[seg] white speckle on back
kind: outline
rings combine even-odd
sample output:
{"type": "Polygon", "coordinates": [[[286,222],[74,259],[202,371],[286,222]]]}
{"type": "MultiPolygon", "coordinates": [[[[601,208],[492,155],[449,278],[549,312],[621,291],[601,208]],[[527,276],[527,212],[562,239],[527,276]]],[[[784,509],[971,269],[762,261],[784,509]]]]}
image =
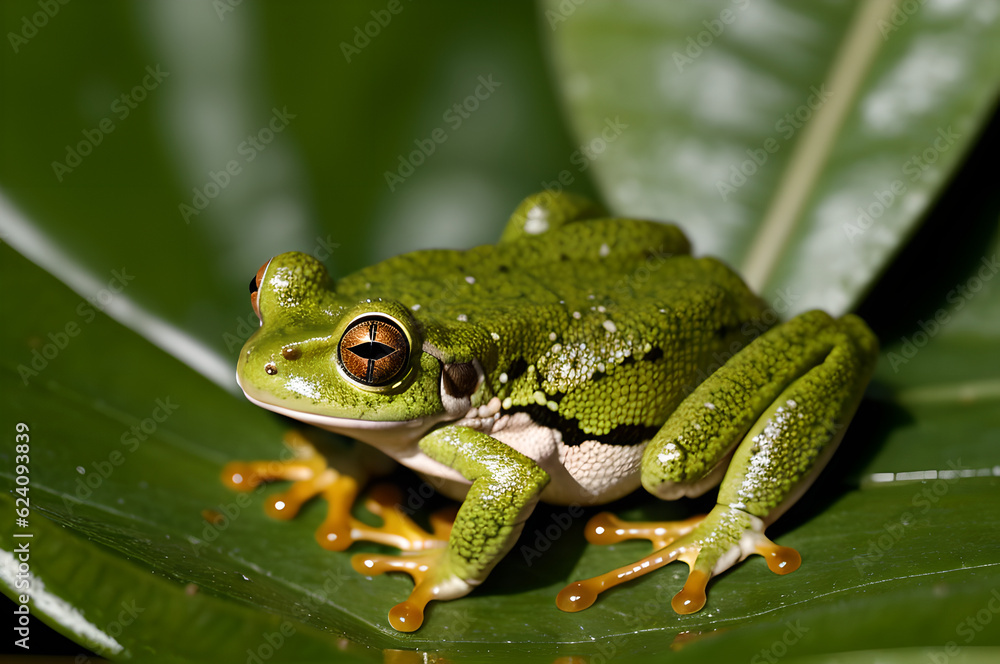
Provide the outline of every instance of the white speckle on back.
{"type": "Polygon", "coordinates": [[[602,324],[607,331],[614,334],[617,330],[615,323],[610,320],[605,320],[602,324]]]}
{"type": "Polygon", "coordinates": [[[500,336],[495,332],[491,332],[491,337],[494,341],[498,341],[500,340],[500,336]]]}
{"type": "Polygon", "coordinates": [[[575,311],[572,313],[572,317],[575,319],[579,320],[581,318],[581,314],[579,311],[575,311]]]}
{"type": "Polygon", "coordinates": [[[603,243],[599,250],[599,257],[607,257],[610,253],[610,249],[608,243],[603,243]]]}
{"type": "Polygon", "coordinates": [[[549,336],[549,340],[551,341],[555,341],[557,338],[557,336],[555,332],[550,332],[549,336]]]}
{"type": "Polygon", "coordinates": [[[508,380],[508,376],[505,372],[500,374],[499,378],[499,382],[502,384],[506,384],[508,380]]]}
{"type": "Polygon", "coordinates": [[[467,322],[468,318],[466,314],[459,314],[456,319],[460,322],[467,322]]]}
{"type": "Polygon", "coordinates": [[[466,275],[465,280],[470,285],[475,283],[475,278],[472,276],[467,276],[466,275]]]}
{"type": "Polygon", "coordinates": [[[704,405],[707,409],[712,410],[716,409],[715,408],[715,405],[709,402],[706,402],[704,405]]]}
{"type": "Polygon", "coordinates": [[[528,211],[526,220],[523,228],[525,233],[535,235],[546,232],[549,228],[549,224],[546,212],[540,206],[535,206],[528,211]]]}
{"type": "Polygon", "coordinates": [[[419,304],[415,304],[410,308],[414,311],[418,311],[421,307],[421,305],[419,304]]]}

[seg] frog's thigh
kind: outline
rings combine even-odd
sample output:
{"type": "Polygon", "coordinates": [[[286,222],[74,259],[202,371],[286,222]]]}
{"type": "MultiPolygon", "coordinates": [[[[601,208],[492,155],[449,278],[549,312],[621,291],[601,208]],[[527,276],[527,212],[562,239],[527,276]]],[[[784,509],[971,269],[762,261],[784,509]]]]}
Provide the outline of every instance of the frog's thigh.
{"type": "MultiPolygon", "coordinates": [[[[815,344],[827,347],[823,360],[794,379],[773,401],[746,435],[733,457],[720,488],[718,503],[760,518],[766,526],[779,517],[809,486],[826,463],[839,443],[859,403],[877,359],[878,344],[873,334],[859,318],[848,315],[816,330],[815,344]]],[[[789,322],[818,320],[820,312],[809,312],[789,322]]],[[[810,325],[798,323],[808,331],[810,325]]]]}
{"type": "Polygon", "coordinates": [[[534,461],[484,433],[466,427],[448,426],[433,432],[420,441],[420,449],[430,457],[462,473],[472,484],[452,526],[447,549],[419,556],[366,555],[354,566],[365,572],[403,571],[413,575],[416,584],[410,598],[390,611],[390,621],[398,630],[411,631],[419,627],[425,605],[432,599],[445,600],[463,596],[483,580],[514,544],[549,477],[534,461]]]}
{"type": "MultiPolygon", "coordinates": [[[[840,440],[877,360],[877,340],[861,320],[850,315],[835,321],[822,312],[807,312],[758,339],[713,376],[705,391],[694,393],[683,403],[690,415],[699,415],[698,404],[714,415],[697,417],[702,428],[687,430],[683,442],[691,431],[706,431],[722,441],[716,447],[727,448],[731,437],[740,442],[726,472],[715,508],[695,526],[681,529],[685,534],[646,558],[613,571],[565,587],[557,599],[558,607],[572,612],[588,607],[601,592],[654,570],[676,559],[690,565],[688,580],[671,604],[679,614],[697,611],[704,605],[706,582],[754,552],[766,557],[770,570],[782,574],[794,571],[801,560],[795,551],[770,542],[762,533],[810,484],[840,440]]],[[[659,458],[674,448],[662,443],[644,461],[644,485],[654,491],[669,480],[670,459],[659,458]]],[[[647,536],[654,528],[632,529],[621,525],[608,541],[647,536]]]]}
{"type": "Polygon", "coordinates": [[[796,393],[803,392],[797,414],[815,427],[836,410],[841,421],[849,417],[872,370],[877,351],[877,342],[863,322],[851,315],[837,320],[820,311],[809,311],[769,331],[742,350],[700,385],[684,400],[649,444],[643,458],[643,485],[652,493],[665,499],[699,495],[718,483],[731,464],[730,457],[754,424],[790,398],[782,392],[794,386],[796,393]]]}

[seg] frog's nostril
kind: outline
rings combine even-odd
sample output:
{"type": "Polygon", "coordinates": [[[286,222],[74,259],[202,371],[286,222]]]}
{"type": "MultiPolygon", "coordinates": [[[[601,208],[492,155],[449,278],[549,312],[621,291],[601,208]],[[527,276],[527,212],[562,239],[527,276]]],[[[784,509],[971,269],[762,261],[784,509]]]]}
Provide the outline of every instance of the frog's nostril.
{"type": "Polygon", "coordinates": [[[268,362],[270,363],[265,364],[264,368],[265,372],[269,375],[274,375],[278,373],[277,366],[272,362],[268,362]]]}

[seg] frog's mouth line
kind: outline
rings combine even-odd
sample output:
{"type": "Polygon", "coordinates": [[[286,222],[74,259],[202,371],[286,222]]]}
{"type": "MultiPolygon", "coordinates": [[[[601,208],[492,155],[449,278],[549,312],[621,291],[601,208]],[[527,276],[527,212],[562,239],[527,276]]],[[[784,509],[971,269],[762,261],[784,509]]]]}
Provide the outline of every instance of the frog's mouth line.
{"type": "Polygon", "coordinates": [[[255,405],[290,418],[333,432],[351,437],[382,449],[400,447],[418,441],[434,426],[440,422],[453,419],[445,413],[437,416],[417,418],[410,420],[388,421],[378,421],[339,417],[317,414],[276,405],[259,400],[248,393],[237,376],[237,381],[246,398],[255,405]]]}

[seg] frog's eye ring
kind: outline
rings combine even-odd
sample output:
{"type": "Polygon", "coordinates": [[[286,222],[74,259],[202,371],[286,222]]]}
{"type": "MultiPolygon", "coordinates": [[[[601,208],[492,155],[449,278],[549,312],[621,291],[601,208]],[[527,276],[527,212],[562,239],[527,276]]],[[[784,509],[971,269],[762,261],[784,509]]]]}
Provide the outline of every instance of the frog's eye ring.
{"type": "Polygon", "coordinates": [[[401,378],[409,364],[410,341],[401,324],[393,318],[383,314],[367,314],[357,318],[350,323],[342,336],[338,345],[337,355],[338,363],[344,374],[353,381],[365,387],[386,387],[401,378]]]}
{"type": "Polygon", "coordinates": [[[263,276],[271,260],[270,259],[262,265],[251,279],[249,285],[251,304],[253,309],[259,320],[261,317],[258,305],[258,292],[260,288],[263,276]]]}

